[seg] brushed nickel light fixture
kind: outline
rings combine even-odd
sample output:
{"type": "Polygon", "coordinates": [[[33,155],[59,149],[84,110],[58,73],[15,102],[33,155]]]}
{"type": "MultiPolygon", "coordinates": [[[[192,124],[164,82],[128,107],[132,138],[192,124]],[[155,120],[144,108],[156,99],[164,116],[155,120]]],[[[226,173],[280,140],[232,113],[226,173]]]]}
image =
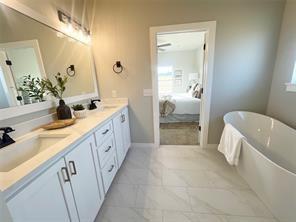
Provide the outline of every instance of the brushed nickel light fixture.
{"type": "Polygon", "coordinates": [[[83,42],[89,44],[91,40],[90,37],[90,30],[72,17],[68,14],[62,11],[63,10],[58,10],[58,17],[60,22],[64,23],[66,27],[65,29],[65,33],[70,36],[83,42]]]}

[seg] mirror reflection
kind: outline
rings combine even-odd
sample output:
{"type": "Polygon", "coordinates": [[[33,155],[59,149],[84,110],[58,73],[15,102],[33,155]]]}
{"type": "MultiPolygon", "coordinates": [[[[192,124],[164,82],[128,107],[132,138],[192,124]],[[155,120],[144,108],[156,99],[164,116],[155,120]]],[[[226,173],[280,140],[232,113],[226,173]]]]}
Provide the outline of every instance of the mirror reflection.
{"type": "Polygon", "coordinates": [[[67,37],[51,28],[32,19],[0,3],[0,104],[0,108],[6,108],[40,102],[51,99],[44,90],[41,83],[41,79],[48,79],[54,82],[57,72],[67,76],[68,80],[64,94],[64,98],[86,94],[95,93],[95,88],[91,52],[89,46],[67,37]]]}

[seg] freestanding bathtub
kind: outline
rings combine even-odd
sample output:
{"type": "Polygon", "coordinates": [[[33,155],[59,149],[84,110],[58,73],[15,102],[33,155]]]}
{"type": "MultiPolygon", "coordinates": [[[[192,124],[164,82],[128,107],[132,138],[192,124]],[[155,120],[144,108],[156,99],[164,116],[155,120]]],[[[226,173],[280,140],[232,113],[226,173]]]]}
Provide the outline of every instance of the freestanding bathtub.
{"type": "Polygon", "coordinates": [[[282,222],[296,222],[296,131],[283,123],[270,117],[255,113],[239,111],[227,113],[224,117],[224,122],[231,124],[247,138],[243,142],[240,159],[237,168],[239,173],[267,206],[277,219],[282,222]]]}

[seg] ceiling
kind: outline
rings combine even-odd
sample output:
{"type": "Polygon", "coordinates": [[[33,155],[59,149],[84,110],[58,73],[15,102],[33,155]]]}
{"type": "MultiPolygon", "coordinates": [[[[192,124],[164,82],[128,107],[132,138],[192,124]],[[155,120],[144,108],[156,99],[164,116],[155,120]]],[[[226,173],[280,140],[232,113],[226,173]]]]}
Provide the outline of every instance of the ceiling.
{"type": "Polygon", "coordinates": [[[198,49],[202,47],[204,43],[204,32],[186,32],[182,33],[178,33],[162,34],[157,35],[157,45],[169,43],[172,45],[166,47],[162,47],[160,48],[165,49],[165,51],[158,51],[160,52],[164,52],[183,51],[194,50],[198,49]]]}

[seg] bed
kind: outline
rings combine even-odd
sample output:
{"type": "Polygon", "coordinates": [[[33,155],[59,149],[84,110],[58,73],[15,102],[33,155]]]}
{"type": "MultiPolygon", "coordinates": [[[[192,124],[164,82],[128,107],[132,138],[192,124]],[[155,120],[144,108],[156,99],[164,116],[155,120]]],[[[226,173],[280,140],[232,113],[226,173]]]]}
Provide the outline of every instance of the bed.
{"type": "Polygon", "coordinates": [[[170,123],[191,122],[199,122],[200,107],[201,101],[199,98],[195,98],[193,97],[188,93],[175,93],[168,95],[164,96],[160,96],[160,123],[170,123]],[[169,108],[163,106],[164,102],[165,101],[169,101],[170,110],[174,110],[171,112],[169,112],[165,115],[163,115],[163,108],[169,108]]]}
{"type": "Polygon", "coordinates": [[[173,114],[200,114],[200,107],[201,101],[199,98],[195,98],[190,95],[191,94],[185,93],[174,93],[176,94],[171,94],[171,100],[176,106],[175,110],[174,110],[173,114]]]}

